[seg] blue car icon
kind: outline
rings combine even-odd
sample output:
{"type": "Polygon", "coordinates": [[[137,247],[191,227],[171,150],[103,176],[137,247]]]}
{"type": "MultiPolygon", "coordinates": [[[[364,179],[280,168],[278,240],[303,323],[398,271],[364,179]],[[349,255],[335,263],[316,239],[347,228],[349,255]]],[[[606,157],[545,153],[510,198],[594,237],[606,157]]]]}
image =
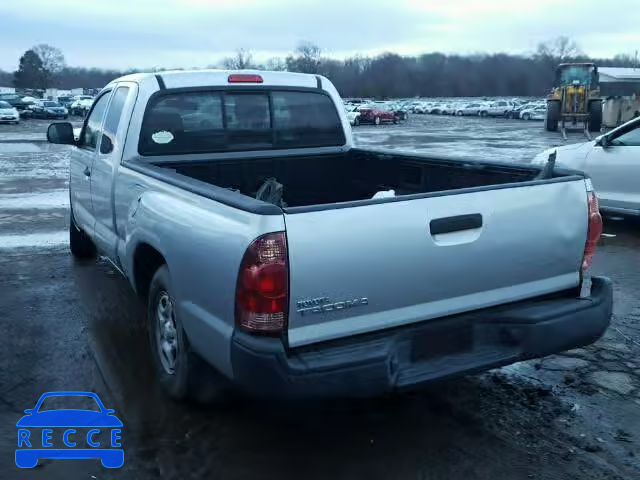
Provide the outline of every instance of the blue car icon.
{"type": "Polygon", "coordinates": [[[120,443],[122,422],[113,414],[114,410],[105,408],[98,396],[94,392],[71,391],[47,392],[41,396],[34,408],[25,410],[26,414],[17,422],[18,432],[18,447],[15,452],[15,464],[21,468],[34,468],[40,459],[100,459],[103,466],[109,468],[120,468],[124,462],[124,452],[120,443]],[[99,411],[88,409],[62,408],[40,411],[43,401],[52,397],[61,397],[58,402],[68,399],[74,400],[78,397],[88,397],[96,402],[99,411]],[[58,431],[64,429],[61,438],[66,448],[53,448],[54,429],[58,431]],[[101,430],[110,430],[108,448],[95,438],[100,434],[101,430]],[[76,431],[77,427],[90,430],[85,435],[76,431]],[[83,444],[85,439],[88,448],[74,448],[79,444],[83,444]],[[29,429],[38,428],[37,432],[29,429]]]}

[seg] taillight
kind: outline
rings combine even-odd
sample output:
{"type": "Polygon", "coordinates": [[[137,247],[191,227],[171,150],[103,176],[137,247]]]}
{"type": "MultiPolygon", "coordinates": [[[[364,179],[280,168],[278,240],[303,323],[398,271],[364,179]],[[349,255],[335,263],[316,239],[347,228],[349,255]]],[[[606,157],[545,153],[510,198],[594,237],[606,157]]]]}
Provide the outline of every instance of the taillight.
{"type": "Polygon", "coordinates": [[[237,326],[248,332],[275,335],[279,334],[287,327],[289,294],[288,279],[289,274],[286,236],[284,232],[277,232],[263,235],[252,242],[247,249],[242,260],[237,281],[235,318],[237,326]]]}
{"type": "Polygon", "coordinates": [[[263,83],[263,80],[262,76],[254,74],[232,74],[228,76],[228,83],[263,83]]]}
{"type": "Polygon", "coordinates": [[[588,225],[587,238],[585,246],[582,264],[582,271],[584,272],[591,266],[596,247],[603,230],[603,221],[599,209],[598,200],[595,192],[591,190],[587,192],[588,204],[588,225]]]}

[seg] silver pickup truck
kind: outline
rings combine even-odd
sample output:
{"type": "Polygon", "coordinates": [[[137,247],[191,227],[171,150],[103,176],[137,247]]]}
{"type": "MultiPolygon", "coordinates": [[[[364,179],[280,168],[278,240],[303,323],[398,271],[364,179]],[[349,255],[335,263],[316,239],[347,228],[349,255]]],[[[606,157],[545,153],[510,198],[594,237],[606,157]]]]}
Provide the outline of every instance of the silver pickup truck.
{"type": "Polygon", "coordinates": [[[76,141],[70,123],[53,123],[48,130],[48,141],[72,145],[70,172],[70,248],[75,257],[105,256],[123,273],[147,306],[150,345],[161,384],[173,397],[216,395],[232,385],[262,396],[367,396],[421,385],[434,380],[487,369],[588,344],[601,336],[610,322],[613,289],[607,279],[593,277],[583,283],[603,226],[589,178],[580,172],[556,168],[434,158],[415,154],[355,148],[341,99],[332,84],[321,76],[267,71],[196,71],[130,75],[113,81],[97,97],[76,141]]]}

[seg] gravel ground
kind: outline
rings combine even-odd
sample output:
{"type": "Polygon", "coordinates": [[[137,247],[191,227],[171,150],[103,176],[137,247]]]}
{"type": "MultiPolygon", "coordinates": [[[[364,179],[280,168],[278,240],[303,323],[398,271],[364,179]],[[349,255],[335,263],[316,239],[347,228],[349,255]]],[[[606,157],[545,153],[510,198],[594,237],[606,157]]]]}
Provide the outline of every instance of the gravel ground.
{"type": "MultiPolygon", "coordinates": [[[[68,200],[66,194],[69,148],[43,143],[47,122],[32,120],[17,126],[0,125],[0,304],[4,310],[0,322],[4,339],[0,364],[0,424],[6,427],[0,437],[0,476],[6,478],[155,478],[460,479],[640,479],[640,256],[640,223],[609,219],[592,271],[612,278],[615,286],[614,321],[608,333],[593,346],[459,380],[437,384],[422,392],[363,401],[342,401],[277,404],[238,399],[216,408],[177,404],[160,394],[149,364],[146,337],[141,327],[142,309],[123,279],[105,262],[75,263],[67,252],[68,200]],[[18,470],[13,463],[16,431],[13,427],[25,408],[31,408],[42,392],[63,389],[93,390],[124,422],[125,467],[115,471],[103,469],[97,461],[46,461],[34,470],[18,470]]],[[[563,142],[558,136],[545,134],[540,123],[513,120],[415,116],[407,124],[353,129],[359,146],[406,149],[429,153],[525,162],[541,149],[563,142]]]]}

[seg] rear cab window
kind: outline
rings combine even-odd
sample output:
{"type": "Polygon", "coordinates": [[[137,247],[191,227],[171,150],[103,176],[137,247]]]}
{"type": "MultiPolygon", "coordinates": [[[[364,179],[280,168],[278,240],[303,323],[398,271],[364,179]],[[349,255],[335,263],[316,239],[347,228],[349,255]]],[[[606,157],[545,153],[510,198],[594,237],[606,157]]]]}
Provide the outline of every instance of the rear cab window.
{"type": "Polygon", "coordinates": [[[142,124],[138,150],[141,155],[159,155],[204,153],[337,146],[345,145],[346,140],[340,118],[331,97],[321,92],[289,90],[200,90],[192,91],[161,92],[152,97],[147,106],[142,124]]]}

